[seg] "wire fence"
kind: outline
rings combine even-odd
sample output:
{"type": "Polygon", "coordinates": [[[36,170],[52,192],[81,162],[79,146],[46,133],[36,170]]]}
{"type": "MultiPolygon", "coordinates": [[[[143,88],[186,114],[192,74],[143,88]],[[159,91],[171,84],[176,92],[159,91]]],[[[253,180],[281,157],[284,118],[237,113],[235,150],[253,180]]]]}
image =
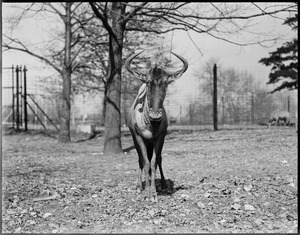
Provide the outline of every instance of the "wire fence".
{"type": "MultiPolygon", "coordinates": [[[[266,90],[249,88],[246,82],[242,84],[240,75],[235,80],[236,84],[233,83],[232,74],[227,72],[226,76],[222,75],[218,76],[218,123],[222,125],[265,125],[273,112],[277,110],[286,110],[297,115],[298,106],[296,93],[286,91],[270,94],[266,90]],[[228,80],[228,76],[232,76],[228,80]]],[[[187,99],[182,93],[174,92],[168,95],[164,103],[170,125],[213,125],[213,117],[212,92],[210,91],[211,83],[209,79],[203,78],[199,84],[199,93],[192,99],[187,99]]],[[[59,126],[61,90],[61,84],[58,79],[46,79],[40,76],[31,76],[29,67],[27,93],[33,99],[28,99],[28,105],[32,107],[28,109],[28,124],[39,126],[42,121],[46,127],[53,126],[49,121],[49,117],[55,125],[59,126]],[[47,114],[48,118],[43,114],[47,114]]],[[[103,103],[104,95],[102,91],[94,92],[90,93],[78,94],[72,96],[71,110],[71,124],[73,129],[79,125],[94,124],[98,126],[104,126],[103,103]]],[[[12,125],[14,117],[14,110],[13,103],[15,80],[14,67],[9,68],[3,68],[2,72],[3,76],[2,91],[3,99],[2,119],[4,124],[12,125]]],[[[134,99],[133,95],[129,98],[122,95],[122,102],[121,113],[122,121],[121,125],[126,127],[127,121],[128,110],[134,99]]],[[[255,70],[255,68],[248,68],[247,73],[251,75],[251,70],[255,70]]],[[[221,74],[226,69],[222,69],[217,73],[221,74]]],[[[20,103],[21,111],[24,104],[20,103]]],[[[246,70],[243,66],[242,71],[246,70]]]]}

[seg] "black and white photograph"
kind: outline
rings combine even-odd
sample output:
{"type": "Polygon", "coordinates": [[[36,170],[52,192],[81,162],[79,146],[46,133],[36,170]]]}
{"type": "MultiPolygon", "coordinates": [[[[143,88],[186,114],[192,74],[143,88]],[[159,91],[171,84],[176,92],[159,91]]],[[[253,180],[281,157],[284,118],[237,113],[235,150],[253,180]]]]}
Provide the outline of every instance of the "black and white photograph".
{"type": "Polygon", "coordinates": [[[93,234],[149,234],[271,233],[298,234],[298,2],[39,2],[24,2],[0,1],[1,19],[1,145],[2,233],[93,234]]]}

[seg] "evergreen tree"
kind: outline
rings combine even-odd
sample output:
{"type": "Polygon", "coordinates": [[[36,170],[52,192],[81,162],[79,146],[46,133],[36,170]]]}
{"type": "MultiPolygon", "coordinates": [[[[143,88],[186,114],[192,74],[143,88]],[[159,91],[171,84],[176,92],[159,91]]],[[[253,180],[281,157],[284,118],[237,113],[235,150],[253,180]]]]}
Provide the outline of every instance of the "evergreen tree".
{"type": "MultiPolygon", "coordinates": [[[[298,38],[296,37],[290,41],[285,43],[275,51],[270,53],[270,56],[267,58],[262,58],[259,62],[265,64],[263,65],[269,66],[273,65],[267,84],[279,84],[271,93],[287,88],[288,90],[298,89],[298,38]]],[[[295,14],[295,16],[287,18],[284,23],[290,26],[294,31],[298,31],[298,14],[295,14]]]]}

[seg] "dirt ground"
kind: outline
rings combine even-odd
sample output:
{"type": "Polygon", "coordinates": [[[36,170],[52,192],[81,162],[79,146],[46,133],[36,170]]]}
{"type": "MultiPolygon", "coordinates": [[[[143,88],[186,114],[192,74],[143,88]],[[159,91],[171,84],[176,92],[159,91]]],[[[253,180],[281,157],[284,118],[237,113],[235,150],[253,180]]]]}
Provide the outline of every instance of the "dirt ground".
{"type": "Polygon", "coordinates": [[[158,179],[156,183],[158,194],[158,202],[145,201],[143,193],[139,194],[135,189],[137,181],[138,167],[137,155],[129,131],[122,134],[122,144],[125,154],[113,155],[105,155],[101,152],[103,148],[103,135],[99,135],[94,139],[58,145],[57,140],[39,132],[6,134],[2,136],[2,232],[31,233],[162,233],[210,233],[214,232],[231,233],[298,233],[298,180],[297,176],[298,162],[297,154],[298,148],[298,135],[295,129],[290,127],[276,127],[269,129],[260,126],[248,128],[222,129],[216,132],[210,130],[170,128],[163,148],[163,167],[168,186],[166,191],[161,190],[159,170],[156,175],[158,179]]]}

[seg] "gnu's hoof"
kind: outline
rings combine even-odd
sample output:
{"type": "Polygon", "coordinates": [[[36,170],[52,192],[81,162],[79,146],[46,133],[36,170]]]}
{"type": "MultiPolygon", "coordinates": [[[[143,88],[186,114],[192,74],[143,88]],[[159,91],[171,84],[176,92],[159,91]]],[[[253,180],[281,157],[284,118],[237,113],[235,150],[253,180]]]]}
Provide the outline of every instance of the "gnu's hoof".
{"type": "Polygon", "coordinates": [[[157,203],[158,201],[158,200],[157,196],[152,196],[150,200],[154,203],[157,203]]]}

